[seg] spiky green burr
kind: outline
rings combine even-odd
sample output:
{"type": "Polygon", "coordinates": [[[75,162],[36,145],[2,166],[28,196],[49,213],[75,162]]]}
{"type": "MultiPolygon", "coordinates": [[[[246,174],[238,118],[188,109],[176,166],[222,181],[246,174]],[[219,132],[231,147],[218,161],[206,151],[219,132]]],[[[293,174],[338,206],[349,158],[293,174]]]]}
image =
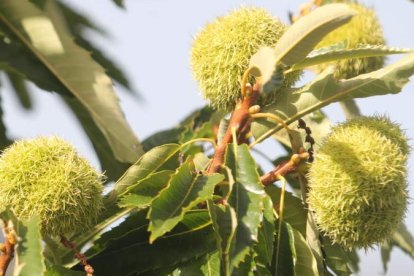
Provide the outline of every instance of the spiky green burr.
{"type": "MultiPolygon", "coordinates": [[[[261,46],[274,46],[285,31],[287,27],[264,9],[249,7],[236,10],[222,17],[217,18],[214,22],[207,24],[198,34],[195,38],[192,46],[191,55],[191,63],[194,76],[198,82],[205,99],[208,100],[211,106],[217,109],[230,111],[234,108],[237,100],[241,98],[241,81],[243,74],[248,68],[250,57],[257,52],[261,46]]],[[[283,85],[289,86],[299,79],[300,72],[295,72],[287,75],[283,85]]]]}
{"type": "Polygon", "coordinates": [[[69,143],[58,137],[53,136],[17,141],[3,152],[0,158],[0,205],[7,207],[20,219],[28,218],[34,215],[38,216],[42,223],[42,232],[47,235],[53,236],[69,234],[87,229],[95,223],[103,205],[102,200],[102,176],[89,164],[87,160],[79,156],[75,149],[69,143]]]}
{"type": "Polygon", "coordinates": [[[349,121],[334,127],[331,133],[323,142],[310,169],[308,177],[310,190],[308,196],[308,203],[319,229],[334,242],[349,250],[357,248],[368,248],[387,239],[403,220],[407,206],[408,196],[406,177],[406,167],[409,149],[406,137],[399,127],[384,117],[366,117],[349,121]]]}
{"type": "MultiPolygon", "coordinates": [[[[350,7],[359,13],[353,17],[350,22],[330,33],[314,48],[317,49],[334,45],[340,43],[345,43],[347,49],[355,48],[361,45],[384,45],[385,41],[383,34],[382,27],[373,9],[369,8],[357,3],[348,3],[350,7]]],[[[382,57],[375,57],[351,59],[342,59],[333,63],[324,64],[317,67],[320,72],[328,66],[334,64],[336,68],[334,75],[337,78],[341,78],[346,79],[354,77],[360,74],[368,73],[380,69],[384,64],[385,58],[381,56],[382,57]]]]}

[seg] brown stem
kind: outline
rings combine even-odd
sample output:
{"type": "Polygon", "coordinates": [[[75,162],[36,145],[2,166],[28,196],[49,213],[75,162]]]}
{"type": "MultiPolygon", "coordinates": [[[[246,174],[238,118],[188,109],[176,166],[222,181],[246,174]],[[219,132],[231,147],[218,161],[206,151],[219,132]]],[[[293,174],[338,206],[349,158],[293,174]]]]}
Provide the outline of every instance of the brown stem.
{"type": "Polygon", "coordinates": [[[309,157],[309,153],[305,151],[304,151],[297,154],[293,154],[290,160],[278,166],[273,170],[267,173],[260,178],[261,182],[265,186],[269,185],[281,179],[281,177],[293,171],[300,165],[301,161],[305,160],[309,157]]]}
{"type": "Polygon", "coordinates": [[[219,172],[224,162],[224,158],[226,149],[228,144],[232,142],[232,129],[235,128],[239,138],[240,136],[240,141],[244,142],[246,140],[245,135],[251,121],[250,119],[249,108],[254,105],[258,97],[261,88],[260,84],[256,83],[253,87],[249,89],[242,101],[242,102],[238,104],[231,117],[229,123],[228,127],[224,136],[220,144],[216,147],[215,151],[211,165],[208,170],[208,174],[219,172]]]}
{"type": "Polygon", "coordinates": [[[61,237],[61,243],[66,247],[70,249],[74,252],[74,256],[78,259],[83,266],[87,276],[93,276],[94,270],[92,266],[88,264],[87,260],[84,254],[80,253],[77,249],[75,244],[68,240],[66,237],[62,236],[61,237]]]}
{"type": "Polygon", "coordinates": [[[0,276],[6,275],[7,268],[14,256],[15,246],[17,242],[17,236],[14,229],[13,225],[11,221],[9,221],[5,226],[3,230],[5,241],[2,248],[1,247],[0,264],[0,276]]]}

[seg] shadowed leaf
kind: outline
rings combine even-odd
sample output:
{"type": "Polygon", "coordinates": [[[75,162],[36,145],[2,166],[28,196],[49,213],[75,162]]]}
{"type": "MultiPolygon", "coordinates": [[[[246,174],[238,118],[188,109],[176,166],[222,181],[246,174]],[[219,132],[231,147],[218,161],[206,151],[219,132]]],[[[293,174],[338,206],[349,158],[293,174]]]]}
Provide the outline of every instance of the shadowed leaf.
{"type": "Polygon", "coordinates": [[[229,167],[235,180],[228,201],[229,205],[235,210],[237,218],[237,225],[234,243],[232,245],[230,257],[232,267],[236,267],[249,255],[250,249],[258,240],[258,229],[262,220],[263,212],[263,200],[265,193],[260,181],[255,162],[250,153],[247,145],[243,144],[237,146],[233,145],[229,145],[227,149],[225,165],[229,167]]]}
{"type": "Polygon", "coordinates": [[[44,11],[29,2],[23,1],[4,0],[0,2],[0,27],[10,39],[2,43],[1,47],[0,62],[17,70],[28,78],[32,80],[42,88],[46,88],[66,95],[70,94],[76,97],[90,113],[93,119],[107,140],[115,156],[120,161],[133,163],[143,151],[137,139],[125,119],[120,107],[110,79],[105,73],[104,69],[90,57],[89,53],[75,44],[66,27],[56,11],[57,7],[53,1],[47,2],[44,11]],[[31,72],[39,69],[30,66],[41,63],[41,69],[32,77],[31,72]],[[20,59],[14,60],[15,55],[21,55],[20,59]],[[20,44],[20,47],[12,49],[15,44],[20,44]],[[52,79],[53,90],[49,83],[52,79]],[[35,81],[41,79],[40,83],[35,81]]]}
{"type": "MultiPolygon", "coordinates": [[[[152,244],[149,244],[149,234],[146,229],[148,222],[147,220],[128,220],[129,226],[124,229],[117,229],[118,234],[112,237],[109,231],[106,235],[105,250],[89,259],[90,263],[95,269],[96,275],[122,275],[148,273],[164,267],[164,269],[177,267],[191,260],[199,258],[215,250],[214,235],[211,226],[211,222],[207,210],[198,210],[187,213],[182,221],[169,234],[165,235],[152,244]],[[122,260],[122,262],[113,262],[114,259],[122,260]]],[[[124,227],[122,222],[120,226],[124,227]]]]}

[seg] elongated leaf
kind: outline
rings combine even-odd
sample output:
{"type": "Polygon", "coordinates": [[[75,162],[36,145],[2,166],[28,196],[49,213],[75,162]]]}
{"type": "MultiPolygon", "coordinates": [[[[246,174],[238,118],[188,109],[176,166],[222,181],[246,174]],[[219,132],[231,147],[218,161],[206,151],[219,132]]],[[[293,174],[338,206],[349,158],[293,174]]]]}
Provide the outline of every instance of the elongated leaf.
{"type": "MultiPolygon", "coordinates": [[[[301,199],[295,196],[290,193],[285,191],[284,206],[284,215],[283,221],[289,223],[292,227],[298,231],[304,236],[306,236],[306,229],[307,211],[304,206],[301,199]]],[[[281,190],[280,188],[272,185],[266,186],[266,191],[272,200],[274,208],[278,211],[279,210],[281,190]]]]}
{"type": "Polygon", "coordinates": [[[213,226],[220,255],[220,270],[222,275],[229,275],[231,270],[230,255],[230,251],[234,238],[237,226],[237,219],[236,214],[233,208],[227,204],[216,205],[209,201],[208,202],[208,207],[213,226]]]}
{"type": "Polygon", "coordinates": [[[183,276],[192,276],[196,275],[211,276],[215,276],[220,275],[220,255],[218,251],[215,252],[210,254],[207,254],[199,259],[191,262],[187,265],[185,267],[181,267],[180,270],[180,275],[183,276]]]}
{"type": "Polygon", "coordinates": [[[325,5],[316,9],[307,15],[302,17],[291,26],[278,41],[275,48],[275,53],[276,61],[279,61],[286,65],[290,66],[303,60],[307,55],[319,42],[323,37],[333,30],[346,23],[351,19],[355,12],[345,4],[331,4],[329,5],[325,5]]]}
{"type": "Polygon", "coordinates": [[[25,79],[24,77],[14,72],[8,72],[7,75],[8,78],[18,99],[21,106],[29,111],[32,107],[32,100],[26,86],[25,79]]]}
{"type": "Polygon", "coordinates": [[[398,247],[411,257],[413,260],[414,258],[414,239],[413,235],[409,232],[406,226],[402,223],[399,227],[392,235],[391,241],[394,245],[398,247]]]}
{"type": "Polygon", "coordinates": [[[73,113],[88,136],[92,143],[94,149],[100,162],[103,171],[105,171],[105,176],[107,177],[106,181],[115,181],[119,179],[123,174],[130,164],[122,163],[116,159],[113,152],[109,150],[110,146],[107,140],[105,140],[102,132],[99,128],[94,121],[92,117],[85,107],[78,101],[72,97],[62,96],[65,103],[73,113]]]}
{"type": "Polygon", "coordinates": [[[149,234],[139,221],[136,221],[139,227],[135,230],[131,229],[129,232],[122,231],[125,235],[119,238],[110,240],[106,244],[106,249],[88,260],[95,269],[96,275],[121,275],[140,274],[146,272],[154,271],[161,268],[177,267],[193,259],[197,259],[215,250],[214,235],[211,226],[211,222],[207,210],[200,210],[187,213],[183,221],[170,233],[160,238],[152,245],[149,244],[149,234]],[[122,262],[112,262],[115,260],[122,260],[122,262]]]}
{"type": "Polygon", "coordinates": [[[303,236],[299,232],[293,228],[288,224],[286,224],[289,236],[290,246],[292,254],[295,275],[301,276],[302,275],[309,275],[309,276],[313,275],[317,276],[319,275],[317,267],[317,262],[311,250],[303,236]]]}
{"type": "Polygon", "coordinates": [[[161,131],[157,132],[146,138],[142,141],[143,150],[147,152],[155,147],[160,146],[166,144],[178,143],[179,141],[180,134],[183,132],[184,128],[182,127],[176,127],[178,128],[174,128],[161,131]]]}
{"type": "Polygon", "coordinates": [[[138,182],[137,184],[131,186],[126,190],[125,195],[121,198],[119,202],[119,206],[125,208],[137,208],[139,209],[149,207],[154,197],[158,195],[162,189],[166,187],[169,181],[171,176],[174,172],[172,171],[161,171],[152,174],[138,182]]]}
{"type": "Polygon", "coordinates": [[[397,230],[393,233],[390,240],[386,242],[381,245],[381,256],[383,264],[384,272],[388,271],[387,270],[388,263],[390,260],[390,255],[393,248],[395,246],[401,249],[405,253],[413,259],[414,259],[414,238],[412,234],[408,230],[406,226],[402,222],[397,230]]]}
{"type": "Polygon", "coordinates": [[[122,0],[113,0],[114,3],[119,7],[124,8],[124,1],[122,0]]]}
{"type": "Polygon", "coordinates": [[[38,217],[33,217],[26,220],[22,220],[18,222],[15,226],[17,234],[20,238],[20,240],[16,249],[16,260],[15,264],[14,275],[25,276],[38,275],[42,275],[46,270],[44,262],[44,258],[42,252],[42,239],[40,231],[40,221],[38,217]]]}
{"type": "Polygon", "coordinates": [[[327,238],[323,238],[323,248],[326,256],[325,261],[329,268],[339,276],[351,275],[353,273],[357,272],[353,266],[352,261],[349,256],[349,252],[347,252],[337,244],[332,244],[327,238]]]}
{"type": "Polygon", "coordinates": [[[230,168],[235,179],[231,193],[228,201],[230,205],[236,212],[237,220],[237,224],[235,240],[231,250],[231,262],[233,267],[237,267],[246,257],[249,253],[252,246],[258,239],[258,228],[262,220],[263,214],[263,200],[265,193],[260,181],[255,162],[250,153],[247,145],[243,144],[238,146],[229,145],[226,155],[226,165],[230,168]]]}
{"type": "MultiPolygon", "coordinates": [[[[280,240],[279,249],[277,246],[277,238],[275,241],[274,248],[274,252],[272,262],[271,270],[273,275],[279,275],[294,276],[294,269],[292,253],[290,243],[290,239],[287,227],[287,223],[282,222],[281,232],[276,234],[279,236],[280,234],[280,240]]],[[[277,219],[276,224],[280,223],[277,219]]]]}
{"type": "Polygon", "coordinates": [[[162,190],[158,196],[152,202],[148,215],[150,221],[149,230],[151,232],[150,241],[151,243],[158,238],[175,227],[184,217],[185,213],[197,205],[197,204],[212,198],[215,185],[223,180],[224,176],[220,174],[202,175],[196,173],[192,161],[190,161],[183,164],[171,178],[166,188],[162,190]]]}
{"type": "MultiPolygon", "coordinates": [[[[25,60],[34,60],[40,62],[49,75],[48,79],[53,79],[58,85],[55,91],[73,95],[85,106],[111,146],[112,151],[117,159],[124,162],[134,162],[143,152],[139,143],[125,119],[112,86],[111,81],[102,67],[91,58],[88,52],[77,46],[69,35],[66,27],[54,11],[56,7],[52,1],[47,2],[45,10],[41,10],[31,3],[26,1],[3,0],[0,4],[0,28],[11,37],[11,39],[20,43],[24,46],[25,60]]],[[[25,63],[20,64],[6,53],[2,61],[16,68],[30,78],[30,73],[26,71],[25,63]]],[[[4,48],[8,51],[12,44],[3,43],[4,48]]]]}
{"type": "Polygon", "coordinates": [[[369,57],[382,56],[394,54],[400,54],[412,52],[414,51],[413,49],[401,48],[395,48],[386,46],[368,45],[362,45],[358,47],[353,49],[342,49],[322,48],[310,53],[305,59],[298,63],[294,64],[291,68],[291,70],[298,70],[303,69],[307,67],[317,65],[323,63],[330,62],[342,59],[357,58],[364,58],[369,57]]]}
{"type": "Polygon", "coordinates": [[[172,157],[180,150],[180,146],[176,144],[167,144],[154,148],[146,153],[133,165],[128,169],[125,173],[117,182],[112,193],[114,195],[120,195],[130,186],[137,183],[140,180],[146,177],[150,174],[156,171],[161,167],[172,157]]]}
{"type": "Polygon", "coordinates": [[[256,257],[256,263],[261,264],[265,267],[270,266],[272,260],[274,249],[275,233],[276,235],[275,219],[273,206],[271,198],[267,195],[263,200],[264,213],[263,211],[264,218],[261,227],[259,228],[258,243],[255,247],[256,257]]]}
{"type": "Polygon", "coordinates": [[[84,276],[85,274],[85,272],[80,271],[76,271],[68,269],[62,266],[50,265],[47,266],[47,270],[44,275],[45,276],[63,276],[61,275],[68,276],[84,276]]]}
{"type": "MultiPolygon", "coordinates": [[[[0,150],[2,150],[11,144],[12,142],[7,136],[6,131],[6,127],[3,121],[3,112],[2,105],[0,105],[0,150]]],[[[1,102],[1,94],[0,96],[0,104],[1,102]]]]}
{"type": "MultiPolygon", "coordinates": [[[[335,102],[350,98],[361,98],[400,92],[403,86],[409,81],[409,77],[414,74],[414,55],[411,54],[397,62],[379,70],[369,73],[360,75],[354,78],[343,80],[336,80],[333,76],[333,72],[329,70],[322,73],[312,82],[300,89],[286,90],[281,92],[277,102],[266,107],[263,112],[271,112],[283,118],[289,124],[306,115],[323,107],[335,102]]],[[[281,125],[267,132],[270,127],[262,125],[258,120],[252,126],[254,133],[265,133],[260,135],[268,136],[281,129],[281,125]]]]}

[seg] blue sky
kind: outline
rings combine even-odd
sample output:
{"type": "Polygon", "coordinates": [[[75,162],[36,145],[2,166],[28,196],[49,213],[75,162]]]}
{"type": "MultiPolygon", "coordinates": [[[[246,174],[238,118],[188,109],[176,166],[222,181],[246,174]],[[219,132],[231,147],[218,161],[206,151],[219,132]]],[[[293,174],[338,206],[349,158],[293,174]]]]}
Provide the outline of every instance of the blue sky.
{"type": "MultiPolygon", "coordinates": [[[[193,37],[205,23],[242,5],[252,5],[266,8],[287,23],[287,10],[296,11],[302,1],[294,0],[259,0],[255,1],[215,0],[142,0],[126,1],[126,10],[116,8],[111,1],[73,0],[66,0],[67,3],[87,15],[110,33],[110,38],[104,38],[91,34],[95,42],[99,45],[124,68],[133,84],[145,100],[140,103],[120,86],[116,87],[127,118],[137,135],[142,139],[159,130],[171,127],[193,110],[205,104],[192,77],[189,61],[189,53],[193,37]]],[[[11,93],[2,93],[2,103],[5,113],[4,118],[9,130],[9,135],[15,137],[32,137],[38,135],[58,134],[70,141],[95,165],[99,166],[97,159],[85,135],[61,102],[58,96],[50,93],[35,91],[35,111],[26,112],[18,106],[11,93]]],[[[414,23],[414,3],[407,0],[381,1],[362,1],[369,6],[374,6],[383,25],[387,42],[389,46],[414,48],[414,38],[411,27],[414,23]]],[[[408,84],[401,94],[370,98],[357,101],[365,115],[376,114],[388,114],[392,120],[399,122],[406,131],[408,136],[414,139],[414,122],[413,118],[414,84],[408,84]]],[[[414,271],[414,262],[398,250],[393,250],[388,275],[412,275],[414,271]]],[[[382,273],[382,266],[378,252],[369,251],[366,256],[362,251],[363,261],[360,275],[378,275],[382,273]]],[[[337,122],[344,119],[338,105],[332,105],[325,109],[332,121],[337,122]]],[[[410,196],[414,197],[414,161],[412,157],[409,164],[410,184],[410,196]]],[[[407,224],[414,233],[414,208],[411,204],[407,218],[407,224]]],[[[277,153],[280,149],[271,144],[265,144],[277,153]]],[[[397,60],[399,56],[389,58],[389,62],[397,60]]],[[[414,140],[409,142],[414,148],[414,140]]]]}

